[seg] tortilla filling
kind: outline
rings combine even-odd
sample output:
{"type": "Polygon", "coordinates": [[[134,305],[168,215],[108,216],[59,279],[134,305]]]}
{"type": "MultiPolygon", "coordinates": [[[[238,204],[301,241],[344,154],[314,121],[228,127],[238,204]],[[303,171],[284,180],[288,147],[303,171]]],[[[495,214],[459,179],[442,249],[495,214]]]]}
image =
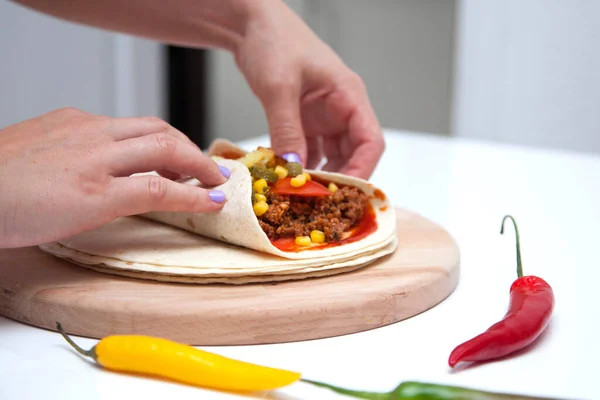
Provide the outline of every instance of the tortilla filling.
{"type": "Polygon", "coordinates": [[[357,188],[333,183],[317,181],[306,172],[299,163],[289,162],[275,155],[271,149],[260,147],[256,150],[237,159],[249,168],[252,178],[252,201],[254,212],[262,229],[272,242],[284,239],[294,239],[297,246],[305,247],[318,246],[339,242],[349,237],[354,226],[361,221],[370,206],[367,195],[357,188]]]}

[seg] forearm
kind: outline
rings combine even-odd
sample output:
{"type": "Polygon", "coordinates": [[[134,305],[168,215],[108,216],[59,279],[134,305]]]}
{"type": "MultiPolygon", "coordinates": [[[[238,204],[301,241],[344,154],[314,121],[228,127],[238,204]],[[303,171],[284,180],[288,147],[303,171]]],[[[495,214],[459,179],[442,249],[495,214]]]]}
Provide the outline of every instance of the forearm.
{"type": "Polygon", "coordinates": [[[176,45],[199,48],[204,47],[219,48],[235,51],[243,39],[248,21],[260,13],[260,7],[284,6],[280,0],[269,1],[267,6],[264,1],[240,0],[106,0],[99,1],[88,0],[16,0],[17,3],[59,18],[100,28],[134,35],[176,45]]]}

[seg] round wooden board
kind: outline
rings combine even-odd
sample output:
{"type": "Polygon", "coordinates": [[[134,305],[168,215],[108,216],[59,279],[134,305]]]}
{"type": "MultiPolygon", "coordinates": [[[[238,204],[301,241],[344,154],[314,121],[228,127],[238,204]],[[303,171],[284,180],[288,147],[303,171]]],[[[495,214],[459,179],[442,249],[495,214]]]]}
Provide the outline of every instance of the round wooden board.
{"type": "Polygon", "coordinates": [[[68,333],[98,339],[111,334],[140,334],[157,336],[197,346],[278,343],[323,338],[364,331],[394,323],[423,312],[444,300],[457,286],[459,275],[460,253],[455,241],[444,229],[419,215],[402,209],[397,209],[398,248],[395,253],[359,270],[326,277],[284,282],[241,285],[200,285],[151,281],[106,274],[75,265],[54,257],[34,247],[20,249],[0,250],[0,314],[18,321],[55,331],[55,321],[60,321],[68,333]]]}

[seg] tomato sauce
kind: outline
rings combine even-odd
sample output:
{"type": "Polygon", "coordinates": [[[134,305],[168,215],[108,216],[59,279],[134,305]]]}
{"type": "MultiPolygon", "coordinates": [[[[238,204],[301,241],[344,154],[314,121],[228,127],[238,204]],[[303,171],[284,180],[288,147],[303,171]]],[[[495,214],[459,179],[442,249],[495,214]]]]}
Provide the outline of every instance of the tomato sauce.
{"type": "Polygon", "coordinates": [[[361,240],[362,239],[376,231],[377,227],[376,213],[372,206],[368,204],[363,217],[351,227],[350,231],[344,233],[345,238],[339,241],[314,245],[308,247],[300,246],[295,243],[295,238],[279,238],[271,241],[272,244],[281,251],[290,252],[297,252],[302,251],[317,250],[344,245],[361,240]]]}
{"type": "Polygon", "coordinates": [[[374,197],[382,201],[384,201],[386,200],[386,196],[385,195],[381,190],[377,189],[375,189],[374,192],[374,197]]]}

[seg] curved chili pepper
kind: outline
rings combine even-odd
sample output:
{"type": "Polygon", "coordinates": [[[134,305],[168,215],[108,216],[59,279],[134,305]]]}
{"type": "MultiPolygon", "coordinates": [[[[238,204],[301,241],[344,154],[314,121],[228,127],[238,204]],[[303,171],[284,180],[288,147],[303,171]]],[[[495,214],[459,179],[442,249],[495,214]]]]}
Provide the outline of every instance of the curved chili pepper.
{"type": "Polygon", "coordinates": [[[486,391],[456,386],[410,381],[403,382],[390,392],[370,392],[351,390],[316,381],[305,379],[300,381],[326,388],[338,393],[362,399],[373,400],[402,400],[406,399],[417,400],[552,400],[551,398],[520,395],[486,391]]]}
{"type": "Polygon", "coordinates": [[[490,327],[483,333],[456,347],[450,354],[448,362],[451,368],[461,361],[481,361],[494,359],[502,357],[522,349],[533,343],[547,327],[554,307],[555,298],[551,286],[542,278],[535,276],[523,276],[518,229],[513,217],[508,215],[503,218],[500,234],[503,234],[505,221],[508,217],[513,223],[516,235],[517,265],[518,279],[514,281],[510,288],[510,301],[509,308],[503,319],[490,327]]]}
{"type": "Polygon", "coordinates": [[[84,350],[74,343],[62,328],[59,322],[57,328],[64,338],[80,353],[91,358],[100,365],[108,369],[120,372],[131,372],[167,378],[183,383],[215,389],[246,392],[272,390],[286,386],[300,379],[299,373],[257,365],[235,360],[218,355],[202,351],[193,347],[154,337],[134,335],[117,335],[105,337],[90,350],[84,350]]]}

